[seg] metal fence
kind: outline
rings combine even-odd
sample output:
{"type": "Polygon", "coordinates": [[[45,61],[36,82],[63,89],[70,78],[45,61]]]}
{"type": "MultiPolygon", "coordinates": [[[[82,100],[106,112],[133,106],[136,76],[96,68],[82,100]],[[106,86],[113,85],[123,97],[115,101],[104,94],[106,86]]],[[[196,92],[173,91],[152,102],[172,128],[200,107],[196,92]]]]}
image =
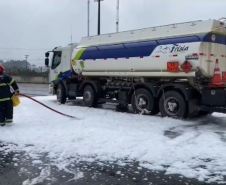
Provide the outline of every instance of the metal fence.
{"type": "Polygon", "coordinates": [[[43,77],[48,78],[49,74],[49,70],[43,69],[40,68],[39,71],[34,70],[30,69],[24,69],[10,68],[6,68],[5,71],[6,74],[13,76],[28,77],[43,77]]]}

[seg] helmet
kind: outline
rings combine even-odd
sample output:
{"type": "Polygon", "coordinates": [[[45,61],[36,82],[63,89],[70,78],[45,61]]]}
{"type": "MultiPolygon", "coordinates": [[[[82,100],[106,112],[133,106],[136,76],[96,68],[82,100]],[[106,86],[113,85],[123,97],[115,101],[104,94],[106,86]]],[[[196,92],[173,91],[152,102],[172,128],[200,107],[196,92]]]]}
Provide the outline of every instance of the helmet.
{"type": "Polygon", "coordinates": [[[0,74],[3,74],[4,72],[4,67],[0,65],[0,74]]]}

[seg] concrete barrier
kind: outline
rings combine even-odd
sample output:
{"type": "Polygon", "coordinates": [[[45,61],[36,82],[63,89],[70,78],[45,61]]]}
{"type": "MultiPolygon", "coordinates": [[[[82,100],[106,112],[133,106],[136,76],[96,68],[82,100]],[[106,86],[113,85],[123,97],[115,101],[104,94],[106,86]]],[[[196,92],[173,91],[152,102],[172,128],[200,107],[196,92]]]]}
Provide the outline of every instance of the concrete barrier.
{"type": "Polygon", "coordinates": [[[41,84],[49,84],[49,79],[45,77],[24,77],[16,76],[12,76],[15,80],[17,83],[26,83],[41,84]]]}

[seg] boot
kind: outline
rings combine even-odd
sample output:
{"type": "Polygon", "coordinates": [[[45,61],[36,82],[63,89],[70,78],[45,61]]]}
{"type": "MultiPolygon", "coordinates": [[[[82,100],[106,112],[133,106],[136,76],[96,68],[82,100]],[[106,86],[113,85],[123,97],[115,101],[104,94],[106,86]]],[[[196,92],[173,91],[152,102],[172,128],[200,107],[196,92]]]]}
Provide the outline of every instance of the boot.
{"type": "Polygon", "coordinates": [[[11,119],[6,119],[6,123],[9,124],[7,123],[12,123],[14,121],[11,119]]]}
{"type": "Polygon", "coordinates": [[[0,126],[5,126],[5,124],[7,123],[4,122],[0,123],[0,126]]]}

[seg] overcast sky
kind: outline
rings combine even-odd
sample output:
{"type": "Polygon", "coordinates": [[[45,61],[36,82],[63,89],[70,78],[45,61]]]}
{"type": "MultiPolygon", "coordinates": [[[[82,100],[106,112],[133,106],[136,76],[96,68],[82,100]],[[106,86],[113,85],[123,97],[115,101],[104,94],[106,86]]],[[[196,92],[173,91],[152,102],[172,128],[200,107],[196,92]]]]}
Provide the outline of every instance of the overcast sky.
{"type": "MultiPolygon", "coordinates": [[[[73,42],[79,42],[82,36],[87,36],[87,0],[0,0],[0,59],[8,60],[9,59],[24,59],[24,55],[29,54],[28,62],[44,65],[44,54],[46,50],[51,50],[56,46],[64,46],[70,43],[71,27],[72,29],[73,42]]],[[[173,0],[120,0],[120,12],[119,31],[142,28],[180,22],[196,20],[217,19],[222,17],[226,17],[226,1],[222,0],[188,0],[173,0]]],[[[116,31],[116,0],[106,0],[101,2],[101,33],[111,33],[116,31]]],[[[98,4],[92,0],[90,3],[90,35],[97,35],[97,8],[98,4]]]]}

